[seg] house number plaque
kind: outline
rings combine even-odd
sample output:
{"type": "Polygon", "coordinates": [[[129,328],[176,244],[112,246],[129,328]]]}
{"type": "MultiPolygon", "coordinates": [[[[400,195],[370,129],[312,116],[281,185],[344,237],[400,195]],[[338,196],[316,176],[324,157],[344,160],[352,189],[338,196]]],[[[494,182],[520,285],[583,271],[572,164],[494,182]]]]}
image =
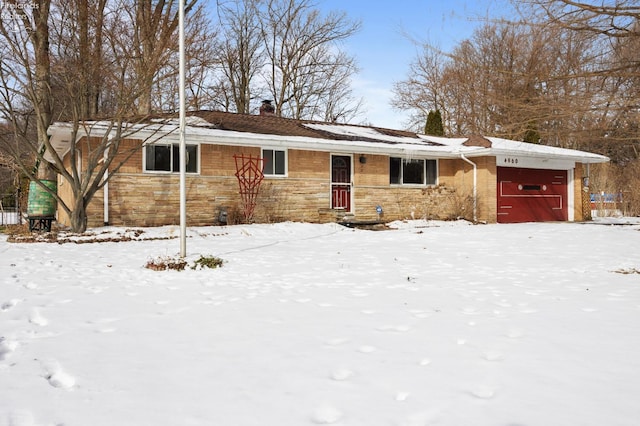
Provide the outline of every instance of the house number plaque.
{"type": "Polygon", "coordinates": [[[518,158],[512,157],[504,157],[503,162],[505,164],[518,164],[519,161],[518,158]]]}

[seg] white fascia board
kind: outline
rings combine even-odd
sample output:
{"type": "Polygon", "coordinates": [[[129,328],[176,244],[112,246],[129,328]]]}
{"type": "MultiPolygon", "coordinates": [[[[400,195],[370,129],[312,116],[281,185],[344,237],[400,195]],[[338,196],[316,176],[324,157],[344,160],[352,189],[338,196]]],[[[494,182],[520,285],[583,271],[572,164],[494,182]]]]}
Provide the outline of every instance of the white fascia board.
{"type": "Polygon", "coordinates": [[[604,163],[609,161],[608,157],[584,151],[545,145],[541,145],[518,141],[507,140],[499,138],[489,137],[488,139],[492,142],[492,146],[491,150],[493,155],[530,157],[537,158],[566,160],[584,163],[604,163]]]}
{"type": "Polygon", "coordinates": [[[497,168],[498,167],[521,168],[555,170],[571,170],[575,168],[576,161],[572,159],[543,157],[539,156],[531,156],[515,154],[505,155],[499,154],[495,156],[497,168]]]}
{"type": "MultiPolygon", "coordinates": [[[[126,129],[121,133],[121,137],[125,139],[139,139],[147,143],[154,143],[164,138],[177,133],[178,127],[171,125],[160,126],[156,125],[132,126],[126,129]]],[[[70,141],[73,130],[73,124],[65,122],[62,123],[58,122],[49,126],[47,132],[50,137],[50,141],[56,151],[61,158],[68,153],[71,145],[70,141]]],[[[114,129],[110,128],[110,123],[106,122],[88,122],[79,126],[76,138],[76,142],[86,136],[92,136],[101,138],[108,134],[114,137],[116,133],[114,129]]],[[[51,157],[45,154],[45,159],[49,160],[51,157]]]]}
{"type": "Polygon", "coordinates": [[[601,155],[580,151],[566,152],[571,150],[541,152],[535,152],[523,150],[491,149],[492,153],[497,159],[511,158],[518,159],[516,158],[530,159],[526,161],[549,161],[573,163],[575,168],[575,163],[578,162],[585,164],[604,163],[609,161],[609,158],[601,155]]]}

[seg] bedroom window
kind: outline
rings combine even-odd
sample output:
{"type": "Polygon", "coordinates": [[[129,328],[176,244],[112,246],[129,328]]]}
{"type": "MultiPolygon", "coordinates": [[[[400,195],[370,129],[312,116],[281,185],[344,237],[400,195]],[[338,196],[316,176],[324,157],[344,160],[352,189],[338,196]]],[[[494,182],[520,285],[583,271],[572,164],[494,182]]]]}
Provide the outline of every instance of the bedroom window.
{"type": "Polygon", "coordinates": [[[286,150],[266,149],[262,149],[262,157],[264,160],[264,167],[263,172],[265,176],[286,176],[287,172],[287,154],[286,150]]]}
{"type": "Polygon", "coordinates": [[[394,157],[390,157],[390,184],[397,185],[435,185],[437,182],[437,160],[409,159],[405,159],[394,157]]]}
{"type": "MultiPolygon", "coordinates": [[[[179,173],[179,144],[158,144],[154,145],[149,145],[145,146],[145,163],[144,167],[145,171],[179,173]]],[[[198,145],[188,145],[186,147],[186,173],[198,173],[198,145]]]]}

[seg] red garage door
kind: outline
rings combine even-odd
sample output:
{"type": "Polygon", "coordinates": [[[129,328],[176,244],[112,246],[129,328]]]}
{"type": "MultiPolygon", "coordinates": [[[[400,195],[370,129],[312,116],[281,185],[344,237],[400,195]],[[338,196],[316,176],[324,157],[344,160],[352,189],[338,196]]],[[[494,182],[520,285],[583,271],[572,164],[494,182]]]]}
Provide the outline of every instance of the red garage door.
{"type": "Polygon", "coordinates": [[[502,223],[531,222],[544,221],[568,221],[567,192],[567,170],[549,170],[518,168],[497,167],[497,222],[502,223]]]}

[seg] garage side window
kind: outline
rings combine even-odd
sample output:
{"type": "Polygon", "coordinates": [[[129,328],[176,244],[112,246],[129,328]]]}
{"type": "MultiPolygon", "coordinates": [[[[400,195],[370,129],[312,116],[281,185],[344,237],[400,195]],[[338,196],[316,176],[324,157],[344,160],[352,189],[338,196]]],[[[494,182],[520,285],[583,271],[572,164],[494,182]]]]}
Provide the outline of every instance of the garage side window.
{"type": "Polygon", "coordinates": [[[407,159],[403,159],[395,157],[390,157],[390,184],[401,185],[435,185],[437,182],[437,160],[407,159]]]}
{"type": "Polygon", "coordinates": [[[262,157],[264,160],[264,167],[263,172],[265,176],[286,176],[287,172],[287,156],[286,150],[266,149],[262,149],[262,157]]]}
{"type": "MultiPolygon", "coordinates": [[[[161,145],[148,145],[144,147],[144,170],[150,172],[160,172],[179,173],[179,163],[180,159],[179,144],[165,144],[161,145]]],[[[188,145],[186,147],[186,173],[198,173],[198,145],[188,145]]]]}

